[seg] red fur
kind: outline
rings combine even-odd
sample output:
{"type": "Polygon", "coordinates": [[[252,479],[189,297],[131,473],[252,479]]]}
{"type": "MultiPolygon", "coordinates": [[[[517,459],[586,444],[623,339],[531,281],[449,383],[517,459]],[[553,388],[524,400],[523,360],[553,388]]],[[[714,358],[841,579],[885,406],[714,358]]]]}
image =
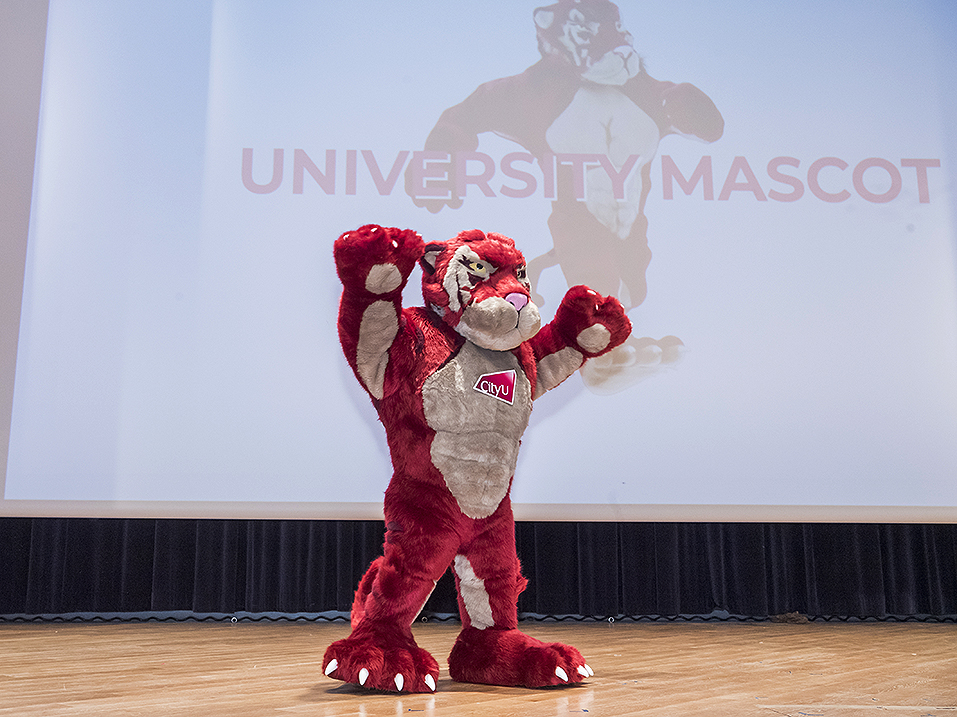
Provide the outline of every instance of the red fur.
{"type": "MultiPolygon", "coordinates": [[[[555,669],[563,669],[570,683],[580,681],[584,660],[574,648],[558,644],[546,645],[517,631],[517,598],[526,585],[515,551],[514,521],[508,492],[487,518],[472,518],[465,514],[432,460],[431,447],[436,434],[425,414],[422,385],[438,370],[457,356],[467,340],[456,330],[463,312],[440,314],[426,307],[401,308],[401,294],[413,266],[431,249],[441,249],[433,267],[423,260],[423,291],[428,306],[449,306],[442,282],[454,250],[466,242],[498,269],[485,281],[475,285],[468,303],[516,292],[529,296],[527,282],[518,275],[525,260],[509,238],[472,229],[441,245],[425,245],[415,232],[370,226],[345,234],[335,242],[335,259],[343,287],[338,328],[345,356],[362,384],[362,360],[368,370],[368,338],[364,355],[360,346],[364,312],[374,306],[379,317],[384,305],[394,311],[396,334],[381,357],[386,366],[381,385],[367,386],[386,432],[394,473],[385,494],[384,511],[387,528],[383,555],[374,561],[359,583],[353,604],[351,636],[329,645],[322,664],[334,678],[359,684],[363,669],[368,671],[365,688],[422,692],[431,690],[438,676],[437,662],[415,644],[410,627],[437,581],[459,555],[465,558],[481,583],[489,614],[477,613],[493,624],[474,625],[461,589],[458,600],[464,628],[449,659],[453,679],[490,684],[540,686],[563,684],[555,669]],[[394,265],[401,276],[399,285],[380,295],[369,291],[366,281],[371,268],[383,265],[394,265]],[[401,689],[395,675],[402,674],[401,689]]],[[[511,350],[534,392],[538,361],[567,347],[577,347],[576,338],[586,327],[601,322],[613,337],[607,348],[589,355],[598,355],[617,346],[630,332],[630,325],[619,303],[578,286],[563,300],[555,319],[532,338],[511,350]]]]}
{"type": "MultiPolygon", "coordinates": [[[[485,233],[479,230],[467,230],[447,242],[430,244],[426,249],[441,246],[443,250],[439,256],[433,272],[428,265],[423,265],[423,294],[427,305],[449,309],[449,298],[442,284],[455,250],[462,246],[467,245],[489,261],[500,268],[487,282],[483,282],[472,295],[472,301],[479,301],[491,295],[504,296],[511,292],[523,293],[528,296],[528,289],[517,281],[510,269],[525,265],[525,259],[516,248],[512,239],[496,233],[485,233]]],[[[443,320],[452,327],[457,326],[465,306],[460,310],[443,315],[443,320]]]]}
{"type": "Polygon", "coordinates": [[[584,664],[584,659],[575,648],[559,643],[545,643],[522,633],[516,629],[494,629],[478,630],[469,627],[463,630],[457,639],[449,658],[450,675],[454,681],[511,686],[553,686],[583,681],[583,677],[577,670],[577,666],[584,664]],[[567,675],[568,683],[556,675],[556,667],[561,667],[567,675]]]}
{"type": "MultiPolygon", "coordinates": [[[[623,343],[632,329],[626,318],[623,322],[607,320],[608,311],[615,311],[619,305],[617,300],[612,297],[603,297],[585,286],[578,285],[569,289],[559,306],[554,320],[542,328],[540,332],[528,342],[532,347],[537,360],[566,346],[575,345],[575,339],[579,332],[599,321],[611,331],[610,347],[623,343]]],[[[589,358],[602,355],[608,351],[608,347],[600,351],[596,352],[581,351],[589,358]]]]}

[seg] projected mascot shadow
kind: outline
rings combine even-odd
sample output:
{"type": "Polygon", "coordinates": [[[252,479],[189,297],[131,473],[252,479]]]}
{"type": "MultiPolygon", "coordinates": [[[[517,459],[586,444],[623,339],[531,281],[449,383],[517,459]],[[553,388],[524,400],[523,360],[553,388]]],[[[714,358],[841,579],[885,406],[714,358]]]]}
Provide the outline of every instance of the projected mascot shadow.
{"type": "MultiPolygon", "coordinates": [[[[647,295],[646,271],[651,258],[644,207],[651,186],[650,167],[662,137],[673,134],[710,143],[721,137],[725,125],[722,116],[709,97],[692,84],[660,81],[649,76],[633,45],[633,38],[622,26],[618,7],[608,0],[565,0],[533,11],[541,60],[520,74],[484,83],[462,102],[444,111],[426,139],[424,150],[450,153],[445,180],[430,180],[430,188],[443,190],[445,198],[418,196],[412,171],[406,172],[406,188],[416,205],[435,213],[445,207],[460,208],[464,187],[459,187],[455,153],[476,151],[481,133],[491,132],[522,145],[541,165],[556,162],[556,193],[548,223],[554,248],[529,262],[529,278],[534,287],[544,269],[559,266],[568,285],[586,284],[600,293],[617,297],[628,311],[640,305],[647,295]]],[[[622,346],[582,368],[585,385],[597,394],[618,392],[681,358],[683,342],[673,335],[657,339],[632,335],[622,346]]],[[[541,305],[542,296],[532,296],[541,305]]]]}

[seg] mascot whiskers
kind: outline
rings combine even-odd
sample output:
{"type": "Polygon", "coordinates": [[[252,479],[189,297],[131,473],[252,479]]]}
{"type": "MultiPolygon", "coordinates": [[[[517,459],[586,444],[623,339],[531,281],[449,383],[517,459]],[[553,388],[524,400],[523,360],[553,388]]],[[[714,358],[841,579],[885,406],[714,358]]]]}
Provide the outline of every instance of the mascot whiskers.
{"type": "Polygon", "coordinates": [[[450,676],[455,681],[510,686],[541,687],[579,682],[594,674],[575,647],[537,640],[517,630],[517,598],[526,585],[516,554],[514,524],[509,495],[521,437],[527,425],[534,400],[572,375],[587,360],[612,350],[626,339],[632,328],[619,302],[579,285],[568,290],[552,321],[543,326],[531,294],[523,256],[508,237],[476,230],[466,231],[446,242],[427,243],[414,231],[368,225],[339,237],[334,246],[336,268],[343,285],[338,324],[342,347],[352,370],[370,396],[385,429],[394,471],[384,497],[386,532],[383,555],[375,560],[359,583],[351,610],[351,635],[330,645],[322,661],[325,675],[372,689],[405,692],[434,692],[440,668],[431,654],[417,646],[410,627],[443,573],[453,566],[462,628],[448,659],[450,676]],[[417,263],[422,269],[425,307],[401,307],[401,292],[417,263]]]}

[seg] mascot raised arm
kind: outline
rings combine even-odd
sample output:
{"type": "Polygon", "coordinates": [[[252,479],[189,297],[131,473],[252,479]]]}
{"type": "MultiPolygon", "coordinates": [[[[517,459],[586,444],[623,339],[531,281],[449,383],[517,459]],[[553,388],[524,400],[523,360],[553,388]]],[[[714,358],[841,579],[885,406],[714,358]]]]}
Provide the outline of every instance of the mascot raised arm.
{"type": "Polygon", "coordinates": [[[383,555],[375,560],[360,581],[352,607],[350,636],[329,646],[322,661],[326,676],[378,690],[431,693],[436,687],[439,666],[431,654],[417,646],[410,627],[443,573],[453,566],[462,628],[448,659],[451,679],[461,682],[536,687],[576,683],[594,674],[577,649],[558,643],[544,643],[517,630],[517,598],[526,585],[516,554],[514,522],[509,495],[521,437],[528,423],[533,400],[568,378],[588,359],[612,350],[629,336],[631,326],[619,302],[579,285],[568,290],[552,321],[542,327],[538,309],[531,299],[524,257],[507,236],[466,230],[447,242],[427,243],[414,231],[368,225],[339,237],[334,248],[338,274],[343,284],[338,323],[342,350],[360,383],[369,394],[386,431],[394,472],[383,499],[386,531],[383,555]],[[416,263],[422,266],[425,307],[402,308],[401,293],[416,263]]]}

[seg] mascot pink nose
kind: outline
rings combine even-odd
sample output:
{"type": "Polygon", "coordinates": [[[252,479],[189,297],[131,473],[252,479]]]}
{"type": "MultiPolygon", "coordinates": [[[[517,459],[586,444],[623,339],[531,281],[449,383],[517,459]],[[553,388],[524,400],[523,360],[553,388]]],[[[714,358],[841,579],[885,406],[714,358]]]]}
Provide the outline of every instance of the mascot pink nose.
{"type": "Polygon", "coordinates": [[[520,293],[510,293],[504,299],[511,304],[512,304],[516,311],[520,311],[529,301],[528,297],[520,293]]]}

